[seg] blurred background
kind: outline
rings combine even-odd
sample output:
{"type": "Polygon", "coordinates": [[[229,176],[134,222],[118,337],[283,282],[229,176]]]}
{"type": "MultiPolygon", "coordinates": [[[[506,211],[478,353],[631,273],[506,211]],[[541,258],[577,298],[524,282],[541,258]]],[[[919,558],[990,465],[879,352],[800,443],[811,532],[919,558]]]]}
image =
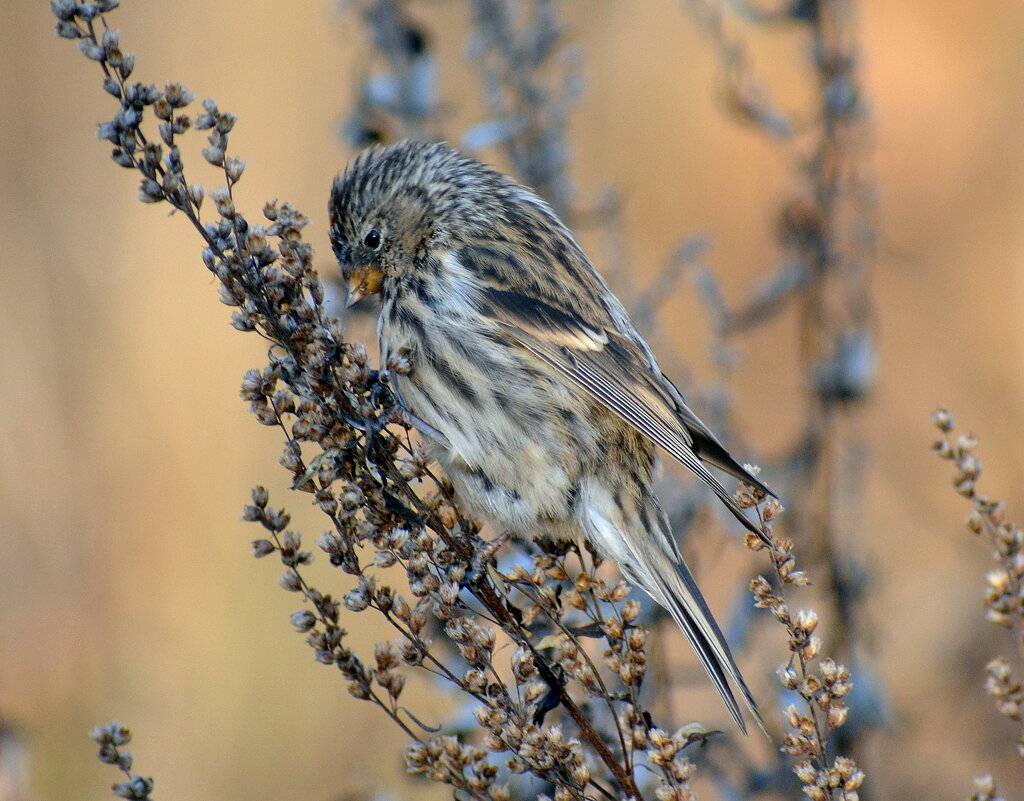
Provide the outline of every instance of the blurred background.
{"type": "MultiPolygon", "coordinates": [[[[399,733],[371,708],[350,698],[336,673],[319,666],[287,621],[298,600],[278,589],[276,567],[248,556],[255,530],[238,519],[251,485],[264,482],[314,539],[321,522],[287,491],[276,434],[255,424],[237,394],[242,372],[263,363],[261,341],[232,331],[188,222],[136,202],[137,177],[113,166],[93,132],[117,107],[100,89],[99,70],[55,36],[47,3],[19,1],[8,8],[0,46],[4,76],[0,125],[0,338],[0,387],[0,718],[20,756],[0,764],[9,799],[105,798],[115,775],[95,760],[88,730],[115,717],[132,726],[137,770],[155,775],[159,798],[335,799],[385,793],[401,799],[445,792],[405,778],[399,733]]],[[[1013,653],[1008,637],[985,622],[981,601],[989,549],[961,526],[969,507],[949,489],[950,468],[931,456],[930,410],[943,403],[982,438],[983,492],[1007,500],[1011,516],[1024,517],[1019,491],[1024,460],[1024,9],[1019,0],[910,0],[863,4],[855,26],[861,99],[870,115],[860,140],[862,168],[876,190],[869,329],[877,370],[864,399],[843,415],[843,448],[852,442],[862,465],[836,529],[871,578],[860,617],[858,652],[870,684],[884,689],[885,724],[862,741],[857,761],[869,776],[861,798],[965,797],[975,776],[992,771],[1005,789],[1024,786],[1012,725],[996,714],[984,692],[982,666],[996,653],[1013,653]]],[[[713,38],[676,2],[571,1],[559,4],[566,42],[577,49],[582,89],[568,120],[569,164],[582,240],[600,269],[615,261],[615,288],[626,296],[647,285],[682,240],[700,234],[711,242],[702,257],[729,305],[741,305],[784,259],[778,236],[780,212],[802,182],[801,112],[815,92],[806,29],[782,23],[737,28],[774,104],[794,111],[795,134],[784,142],[736,119],[713,38]],[[611,187],[619,194],[614,248],[605,226],[585,223],[611,187]]],[[[323,276],[332,271],[324,213],[330,180],[355,152],[343,135],[361,82],[373,72],[369,31],[355,10],[329,2],[213,4],[199,0],[127,1],[112,19],[145,82],[176,80],[239,116],[231,148],[250,162],[235,198],[254,220],[263,201],[277,197],[308,212],[323,276]]],[[[658,314],[656,347],[686,393],[709,382],[729,390],[732,428],[747,457],[772,461],[799,433],[806,395],[795,312],[730,341],[734,369],[715,367],[711,314],[685,275],[658,314]]],[[[438,133],[453,139],[490,116],[466,44],[470,23],[465,4],[453,1],[408,5],[437,58],[438,133]]],[[[716,609],[736,600],[720,577],[746,571],[742,546],[715,532],[694,565],[716,609]]],[[[446,699],[423,696],[426,720],[444,719],[446,699]]],[[[379,632],[354,629],[353,645],[368,650],[379,632]]],[[[193,180],[216,182],[202,171],[194,134],[193,180]]],[[[766,668],[785,660],[784,645],[775,640],[766,668]]],[[[513,169],[497,149],[483,155],[513,169]]],[[[691,661],[682,642],[665,647],[691,661]]],[[[351,330],[372,341],[364,320],[351,330]]]]}

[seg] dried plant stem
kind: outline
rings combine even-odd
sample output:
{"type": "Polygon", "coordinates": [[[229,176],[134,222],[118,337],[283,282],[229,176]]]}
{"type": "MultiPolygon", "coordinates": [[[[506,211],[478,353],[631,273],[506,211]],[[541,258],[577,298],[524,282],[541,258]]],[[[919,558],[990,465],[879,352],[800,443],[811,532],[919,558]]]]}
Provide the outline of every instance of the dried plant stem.
{"type": "MultiPolygon", "coordinates": [[[[743,12],[757,24],[799,26],[807,32],[817,90],[800,141],[810,141],[810,151],[801,157],[799,188],[780,210],[779,236],[788,257],[780,269],[744,307],[729,309],[713,294],[711,304],[723,339],[747,332],[794,305],[798,321],[798,355],[805,386],[803,423],[785,462],[792,477],[787,493],[797,500],[788,521],[794,531],[812,543],[809,560],[826,568],[833,624],[828,648],[850,659],[858,638],[860,573],[842,539],[850,524],[841,511],[850,506],[841,495],[859,484],[855,460],[866,439],[844,433],[847,426],[856,425],[853,403],[867,396],[873,376],[872,311],[870,297],[870,266],[874,256],[872,185],[866,177],[866,133],[868,114],[859,77],[854,0],[817,0],[813,2],[785,4],[770,12],[743,6],[743,12]]],[[[746,43],[728,29],[726,0],[687,0],[686,5],[716,48],[722,62],[732,110],[767,136],[795,142],[786,114],[770,105],[762,78],[755,72],[746,43]]]]}
{"type": "MultiPolygon", "coordinates": [[[[412,369],[408,359],[396,356],[374,371],[363,346],[348,342],[339,322],[324,310],[324,291],[302,232],[308,218],[286,203],[264,206],[265,223],[250,222],[235,206],[234,188],[246,164],[227,150],[235,118],[208,99],[195,117],[176,112],[192,103],[192,95],[175,83],[160,89],[128,81],[135,65],[103,18],[117,3],[52,0],[60,36],[77,40],[84,55],[101,65],[105,90],[120,103],[114,119],[100,126],[100,137],[112,143],[115,163],[142,174],[140,198],[149,203],[167,202],[201,232],[204,264],[218,279],[222,302],[232,308],[232,326],[271,342],[265,367],[247,372],[240,393],[259,423],[282,433],[281,465],[293,476],[293,488],[311,499],[331,522],[318,544],[331,563],[357,582],[340,600],[316,587],[303,567],[312,560],[284,510],[270,506],[267,490],[256,486],[242,516],[267,532],[252,544],[255,557],[277,556],[285,567],[280,585],[305,601],[291,619],[321,662],[340,671],[352,696],[377,706],[409,739],[407,767],[478,801],[509,801],[512,790],[496,781],[499,774],[528,773],[555,788],[554,801],[583,801],[594,796],[688,800],[692,767],[683,749],[707,735],[702,728],[684,727],[671,736],[656,726],[640,699],[647,666],[647,631],[636,623],[639,608],[624,582],[608,587],[578,549],[579,567],[563,553],[520,551],[513,556],[533,560],[533,571],[491,565],[499,545],[483,541],[479,524],[460,511],[450,482],[435,473],[398,407],[388,376],[412,369]],[[472,706],[480,729],[440,736],[399,702],[407,676],[417,669],[452,684],[472,706]],[[214,221],[203,221],[203,187],[187,183],[178,138],[191,127],[210,132],[203,156],[224,177],[224,186],[211,192],[214,221]],[[366,661],[346,645],[342,614],[366,611],[383,618],[398,637],[378,644],[366,661]],[[382,581],[392,567],[408,589],[409,601],[382,581]],[[140,128],[147,108],[159,121],[159,141],[140,128]],[[603,638],[603,662],[582,646],[581,637],[603,638]],[[495,656],[512,645],[510,681],[495,656]]],[[[809,797],[853,800],[863,777],[850,760],[827,758],[828,737],[844,722],[848,673],[829,660],[820,660],[813,612],[790,613],[781,587],[804,582],[793,566],[790,542],[780,539],[770,551],[778,592],[763,578],[753,586],[756,599],[786,625],[791,653],[782,682],[803,697],[807,711],[786,711],[795,732],[787,737],[786,751],[809,758],[796,769],[809,797]]],[[[553,112],[524,75],[505,73],[546,63],[558,40],[538,25],[511,50],[496,42],[496,79],[523,93],[524,108],[512,93],[512,106],[540,120],[551,111],[545,158],[560,155],[562,101],[553,112]]],[[[782,508],[750,489],[742,496],[759,509],[766,531],[782,508]]],[[[564,186],[564,163],[547,162],[549,178],[564,186]]],[[[552,4],[540,2],[540,20],[548,19],[552,4]]],[[[406,24],[392,14],[389,31],[406,24]]],[[[393,12],[398,6],[385,1],[376,7],[393,12]]]]}
{"type": "MultiPolygon", "coordinates": [[[[534,647],[530,639],[519,634],[521,625],[512,615],[504,602],[489,580],[483,579],[470,587],[474,596],[479,600],[490,615],[514,641],[517,645],[528,650],[533,657],[538,670],[549,687],[557,696],[559,704],[565,709],[579,729],[581,737],[592,747],[602,762],[624,790],[639,801],[643,798],[632,776],[632,772],[615,757],[543,657],[534,647]]],[[[454,537],[405,481],[396,472],[393,465],[387,465],[389,476],[403,492],[405,499],[416,512],[422,515],[432,530],[468,564],[474,563],[474,551],[467,543],[454,537]]]]}
{"type": "Polygon", "coordinates": [[[485,100],[492,118],[490,128],[501,132],[495,138],[509,156],[519,177],[549,203],[562,216],[570,215],[574,191],[568,175],[569,147],[567,140],[568,110],[576,92],[571,53],[564,45],[563,29],[554,0],[531,0],[527,2],[504,0],[471,0],[474,29],[470,50],[480,65],[485,100]],[[564,60],[567,74],[560,82],[547,82],[542,77],[542,70],[564,60]]]}
{"type": "MultiPolygon", "coordinates": [[[[779,671],[780,681],[786,689],[797,693],[803,702],[803,711],[792,705],[784,712],[793,731],[786,734],[782,750],[796,757],[804,757],[793,769],[803,786],[803,792],[813,801],[857,801],[864,776],[853,760],[840,755],[830,759],[828,748],[831,735],[845,723],[849,709],[843,700],[852,687],[848,669],[829,658],[821,659],[822,642],[817,634],[818,616],[813,610],[791,611],[785,592],[787,586],[805,586],[810,583],[805,573],[796,569],[792,541],[786,538],[773,538],[769,553],[776,581],[774,585],[760,575],[750,583],[756,606],[770,610],[775,618],[787,628],[790,659],[779,671]]],[[[776,501],[769,499],[758,511],[764,530],[771,539],[771,521],[780,511],[776,501]]],[[[755,551],[768,547],[754,535],[747,535],[747,545],[755,551]]],[[[765,500],[748,487],[747,492],[755,502],[765,500]]]]}
{"type": "MultiPolygon", "coordinates": [[[[1003,656],[994,657],[986,666],[986,691],[993,699],[998,712],[1018,725],[1016,749],[1019,756],[1024,759],[1024,688],[1020,676],[1024,674],[1024,550],[1024,533],[1016,523],[1007,519],[1004,502],[979,494],[976,486],[982,471],[982,463],[975,453],[979,440],[972,434],[954,436],[955,429],[952,415],[945,407],[934,411],[933,420],[942,437],[934,443],[933,450],[939,457],[954,463],[957,471],[952,484],[959,495],[971,501],[973,507],[965,525],[975,535],[984,534],[992,549],[992,555],[997,567],[988,574],[985,604],[989,621],[1011,632],[1016,654],[1016,671],[1003,656]]],[[[979,792],[985,792],[979,779],[979,792]]],[[[991,794],[996,793],[992,784],[991,794]]]]}
{"type": "MultiPolygon", "coordinates": [[[[857,99],[856,60],[850,29],[851,8],[848,0],[820,0],[808,20],[819,87],[820,139],[809,166],[813,194],[808,219],[817,218],[820,230],[800,248],[812,278],[801,303],[802,359],[805,374],[812,378],[820,374],[822,365],[838,358],[844,328],[866,329],[868,307],[860,301],[866,294],[867,272],[853,268],[858,256],[848,251],[847,238],[841,229],[846,221],[845,198],[856,198],[856,193],[847,191],[855,158],[856,132],[864,118],[857,99]],[[836,331],[827,281],[850,282],[855,274],[857,285],[848,287],[843,316],[850,319],[836,331]],[[836,95],[847,98],[837,103],[836,95]]],[[[834,394],[823,389],[820,381],[810,381],[808,427],[819,448],[819,486],[812,509],[813,518],[807,530],[814,535],[816,555],[827,567],[836,625],[831,631],[832,648],[856,641],[849,587],[845,586],[844,563],[837,550],[836,492],[844,479],[837,418],[842,409],[836,406],[834,394]]]]}

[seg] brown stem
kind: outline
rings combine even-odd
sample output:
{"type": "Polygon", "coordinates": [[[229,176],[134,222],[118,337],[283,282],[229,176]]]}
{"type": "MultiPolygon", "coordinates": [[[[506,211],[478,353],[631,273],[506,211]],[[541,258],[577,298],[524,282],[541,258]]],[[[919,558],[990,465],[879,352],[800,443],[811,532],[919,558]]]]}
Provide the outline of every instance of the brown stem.
{"type": "MultiPolygon", "coordinates": [[[[471,589],[474,595],[487,609],[507,634],[531,652],[538,669],[545,681],[557,695],[560,703],[566,710],[577,726],[581,736],[594,750],[624,791],[639,801],[644,800],[633,778],[624,765],[618,761],[542,656],[534,648],[532,643],[520,633],[520,624],[511,614],[490,582],[485,579],[473,585],[471,589]]],[[[428,518],[431,527],[467,564],[472,563],[473,553],[467,543],[453,536],[435,515],[426,508],[407,482],[398,475],[393,465],[386,465],[385,470],[389,479],[401,490],[411,504],[428,518]]]]}

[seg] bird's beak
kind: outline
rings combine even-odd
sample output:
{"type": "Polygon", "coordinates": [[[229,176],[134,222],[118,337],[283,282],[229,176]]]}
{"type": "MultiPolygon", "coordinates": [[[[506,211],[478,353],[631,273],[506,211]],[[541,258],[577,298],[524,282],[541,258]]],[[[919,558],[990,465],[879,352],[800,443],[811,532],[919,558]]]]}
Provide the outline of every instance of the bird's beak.
{"type": "Polygon", "coordinates": [[[351,307],[365,297],[376,293],[380,291],[384,275],[383,271],[377,265],[365,264],[354,267],[347,278],[347,295],[346,308],[351,307]]]}

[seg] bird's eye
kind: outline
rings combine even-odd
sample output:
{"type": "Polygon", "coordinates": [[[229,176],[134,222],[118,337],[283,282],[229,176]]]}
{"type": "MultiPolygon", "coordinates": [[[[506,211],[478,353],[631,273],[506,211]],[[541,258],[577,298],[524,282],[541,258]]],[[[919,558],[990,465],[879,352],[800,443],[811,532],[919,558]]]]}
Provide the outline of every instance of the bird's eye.
{"type": "Polygon", "coordinates": [[[364,245],[370,249],[375,250],[380,246],[381,240],[379,233],[375,228],[367,233],[364,239],[364,245]]]}

